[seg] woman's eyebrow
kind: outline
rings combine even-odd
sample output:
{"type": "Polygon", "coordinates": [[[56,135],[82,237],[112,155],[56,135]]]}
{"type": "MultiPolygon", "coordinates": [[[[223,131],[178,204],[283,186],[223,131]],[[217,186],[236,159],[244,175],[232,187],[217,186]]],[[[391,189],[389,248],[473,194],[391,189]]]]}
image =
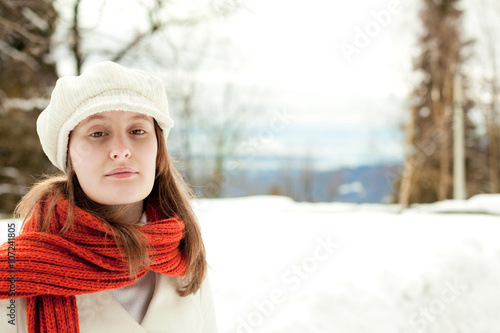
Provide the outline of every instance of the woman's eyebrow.
{"type": "Polygon", "coordinates": [[[104,120],[107,118],[101,115],[93,115],[89,117],[83,120],[82,120],[80,124],[84,125],[94,120],[104,120]]]}
{"type": "Polygon", "coordinates": [[[143,114],[137,114],[139,115],[135,115],[130,119],[133,120],[144,120],[149,122],[149,121],[153,118],[143,114]]]}
{"type": "MultiPolygon", "coordinates": [[[[94,115],[93,115],[81,121],[81,124],[84,125],[92,121],[99,120],[99,121],[103,121],[108,120],[108,118],[102,115],[98,114],[94,115]]],[[[143,114],[137,114],[128,119],[130,120],[128,121],[134,121],[141,120],[149,122],[151,121],[151,119],[153,118],[143,114]]]]}

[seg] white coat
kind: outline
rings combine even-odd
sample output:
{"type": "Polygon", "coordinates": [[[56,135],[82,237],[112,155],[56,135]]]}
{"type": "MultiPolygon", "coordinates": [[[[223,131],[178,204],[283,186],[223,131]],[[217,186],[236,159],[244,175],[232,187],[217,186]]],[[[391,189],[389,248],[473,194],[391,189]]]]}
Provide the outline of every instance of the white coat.
{"type": "MultiPolygon", "coordinates": [[[[216,333],[217,329],[212,294],[207,279],[197,293],[181,298],[176,292],[176,284],[177,278],[160,274],[157,275],[155,290],[143,321],[139,324],[134,319],[108,291],[80,295],[76,296],[81,333],[189,333],[216,333]]],[[[0,333],[27,333],[25,305],[26,306],[25,298],[17,298],[15,304],[15,325],[10,324],[10,299],[0,300],[0,333]]]]}

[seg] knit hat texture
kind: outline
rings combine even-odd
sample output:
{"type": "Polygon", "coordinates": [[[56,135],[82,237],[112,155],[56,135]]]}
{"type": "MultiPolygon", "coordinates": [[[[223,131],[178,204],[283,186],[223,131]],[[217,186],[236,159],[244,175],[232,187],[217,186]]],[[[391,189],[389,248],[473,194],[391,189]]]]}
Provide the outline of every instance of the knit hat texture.
{"type": "Polygon", "coordinates": [[[163,83],[160,78],[143,71],[126,68],[113,62],[105,61],[94,66],[79,76],[67,76],[59,78],[52,93],[50,102],[46,109],[42,111],[37,121],[37,130],[44,152],[55,166],[66,173],[69,134],[81,121],[90,116],[100,112],[111,111],[128,111],[140,113],[153,117],[161,128],[166,139],[170,130],[175,125],[169,115],[167,97],[163,83]]]}

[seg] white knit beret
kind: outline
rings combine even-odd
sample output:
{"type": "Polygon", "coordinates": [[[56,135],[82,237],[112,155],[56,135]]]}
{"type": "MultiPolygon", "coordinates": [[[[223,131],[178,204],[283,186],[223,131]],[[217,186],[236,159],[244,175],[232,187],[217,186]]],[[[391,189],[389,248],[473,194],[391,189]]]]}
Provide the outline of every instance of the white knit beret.
{"type": "Polygon", "coordinates": [[[126,68],[110,61],[105,61],[94,66],[79,76],[67,76],[59,78],[52,93],[50,102],[46,109],[42,111],[37,121],[37,130],[43,150],[53,164],[65,173],[66,168],[69,134],[82,120],[97,113],[107,111],[132,111],[153,117],[161,128],[166,139],[170,130],[174,124],[173,120],[169,117],[167,96],[161,79],[143,71],[126,68]]]}

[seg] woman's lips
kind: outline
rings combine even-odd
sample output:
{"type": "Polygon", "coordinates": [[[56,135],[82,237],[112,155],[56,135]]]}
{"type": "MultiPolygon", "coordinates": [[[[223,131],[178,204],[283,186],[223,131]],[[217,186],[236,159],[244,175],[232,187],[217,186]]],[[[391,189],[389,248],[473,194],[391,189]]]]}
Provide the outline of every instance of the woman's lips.
{"type": "Polygon", "coordinates": [[[105,175],[106,177],[121,178],[128,178],[138,174],[139,173],[135,170],[131,168],[125,167],[121,167],[119,168],[113,169],[113,170],[109,172],[105,175]]]}

